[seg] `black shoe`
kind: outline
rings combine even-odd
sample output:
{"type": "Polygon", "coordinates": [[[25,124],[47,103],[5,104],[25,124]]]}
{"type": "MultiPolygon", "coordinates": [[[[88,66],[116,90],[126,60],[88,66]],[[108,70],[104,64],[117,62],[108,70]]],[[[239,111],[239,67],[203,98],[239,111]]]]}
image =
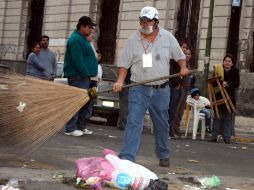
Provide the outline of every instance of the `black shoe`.
{"type": "Polygon", "coordinates": [[[225,144],[231,144],[230,140],[224,139],[225,144]]]}
{"type": "Polygon", "coordinates": [[[209,142],[217,142],[217,139],[213,138],[212,138],[207,141],[209,142]]]}
{"type": "Polygon", "coordinates": [[[160,159],[160,161],[159,166],[164,167],[170,167],[170,160],[168,159],[160,159]]]}

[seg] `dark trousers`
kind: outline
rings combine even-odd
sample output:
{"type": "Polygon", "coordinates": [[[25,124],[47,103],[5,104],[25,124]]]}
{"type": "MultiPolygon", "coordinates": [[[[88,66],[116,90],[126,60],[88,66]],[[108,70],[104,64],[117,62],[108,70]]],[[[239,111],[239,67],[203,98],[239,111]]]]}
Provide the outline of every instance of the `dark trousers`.
{"type": "Polygon", "coordinates": [[[119,94],[119,107],[120,107],[119,111],[119,115],[117,123],[117,128],[120,129],[124,129],[127,122],[128,110],[128,98],[129,90],[128,88],[124,88],[119,94]]]}
{"type": "Polygon", "coordinates": [[[220,130],[223,129],[223,135],[225,140],[230,140],[231,136],[233,120],[233,114],[228,112],[226,108],[219,108],[219,114],[220,118],[217,118],[213,120],[212,135],[213,138],[216,139],[218,138],[216,137],[220,134],[220,130]]]}
{"type": "Polygon", "coordinates": [[[170,117],[169,116],[170,131],[171,135],[176,135],[181,136],[180,129],[180,125],[182,117],[186,103],[186,99],[188,94],[188,92],[185,88],[181,88],[177,89],[176,88],[172,88],[171,92],[171,96],[169,109],[170,117]]]}
{"type": "MultiPolygon", "coordinates": [[[[89,101],[86,105],[79,110],[69,121],[66,125],[65,128],[65,130],[67,133],[72,132],[76,130],[81,130],[85,129],[84,121],[86,117],[87,113],[87,108],[91,102],[89,101]]],[[[79,87],[77,88],[87,89],[90,87],[90,83],[91,83],[90,77],[74,77],[72,78],[68,78],[68,83],[70,86],[79,87]]]]}

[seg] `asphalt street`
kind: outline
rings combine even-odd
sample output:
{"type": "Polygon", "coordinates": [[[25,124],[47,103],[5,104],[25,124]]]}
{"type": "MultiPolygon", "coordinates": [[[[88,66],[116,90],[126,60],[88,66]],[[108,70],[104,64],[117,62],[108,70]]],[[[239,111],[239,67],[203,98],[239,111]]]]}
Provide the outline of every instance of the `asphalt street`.
{"type": "MultiPolygon", "coordinates": [[[[229,145],[222,143],[212,143],[200,140],[199,134],[196,141],[191,139],[191,133],[187,139],[170,139],[171,157],[171,168],[163,168],[158,166],[158,161],[154,153],[154,137],[149,130],[145,129],[142,136],[142,141],[136,162],[142,165],[153,171],[162,179],[168,181],[170,189],[182,189],[184,184],[195,185],[195,178],[209,177],[213,175],[219,176],[222,182],[221,189],[229,188],[248,189],[253,189],[254,185],[254,143],[234,143],[229,145]]],[[[123,131],[118,130],[114,127],[102,125],[91,125],[87,128],[95,133],[92,135],[87,135],[80,137],[65,136],[62,130],[35,151],[30,153],[24,153],[0,139],[0,179],[8,179],[14,177],[20,180],[26,180],[35,181],[37,189],[48,189],[48,185],[54,189],[59,188],[53,188],[55,176],[60,174],[64,176],[74,176],[76,170],[74,161],[82,157],[101,156],[103,148],[109,148],[119,153],[121,147],[123,136],[123,131]]],[[[64,186],[59,189],[65,189],[64,186]]],[[[67,189],[71,189],[69,186],[67,189]]]]}

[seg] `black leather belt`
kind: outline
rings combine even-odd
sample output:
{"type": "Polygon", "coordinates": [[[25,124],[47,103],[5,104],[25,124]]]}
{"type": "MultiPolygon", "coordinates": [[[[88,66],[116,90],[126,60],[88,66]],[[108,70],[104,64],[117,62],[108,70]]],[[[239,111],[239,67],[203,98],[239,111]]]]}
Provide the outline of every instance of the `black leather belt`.
{"type": "Polygon", "coordinates": [[[166,81],[166,82],[159,85],[146,85],[144,86],[157,89],[160,88],[164,88],[169,85],[169,81],[166,81]]]}

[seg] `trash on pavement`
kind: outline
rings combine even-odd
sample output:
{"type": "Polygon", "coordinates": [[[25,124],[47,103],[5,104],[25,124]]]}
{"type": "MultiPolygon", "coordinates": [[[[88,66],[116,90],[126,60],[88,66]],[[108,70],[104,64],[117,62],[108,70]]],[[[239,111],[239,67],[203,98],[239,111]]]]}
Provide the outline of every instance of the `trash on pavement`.
{"type": "Polygon", "coordinates": [[[160,179],[153,180],[151,179],[149,184],[148,187],[147,187],[143,190],[168,190],[168,186],[167,183],[164,182],[159,180],[160,179]]]}
{"type": "Polygon", "coordinates": [[[241,147],[242,150],[247,150],[247,147],[241,147]]]}
{"type": "Polygon", "coordinates": [[[187,161],[190,162],[195,163],[199,163],[199,161],[197,160],[188,159],[187,161]]]}
{"type": "Polygon", "coordinates": [[[13,178],[12,177],[4,187],[4,185],[0,185],[0,190],[19,190],[18,185],[18,180],[17,180],[13,178]]]}
{"type": "MultiPolygon", "coordinates": [[[[103,182],[113,187],[123,189],[127,189],[130,187],[137,190],[142,190],[149,186],[154,186],[154,184],[158,185],[163,187],[164,182],[158,183],[158,177],[153,172],[142,166],[138,164],[132,162],[128,160],[123,160],[117,157],[115,152],[105,148],[103,152],[104,156],[102,157],[93,157],[83,158],[76,160],[76,164],[77,170],[76,177],[81,178],[91,185],[97,190],[101,189],[101,185],[103,182]],[[156,182],[149,180],[157,180],[156,182]]],[[[164,190],[163,188],[158,190],[164,190]]]]}
{"type": "Polygon", "coordinates": [[[107,137],[112,138],[117,138],[117,136],[108,135],[110,136],[107,137]]]}
{"type": "Polygon", "coordinates": [[[56,180],[61,180],[65,177],[62,175],[58,174],[54,174],[52,178],[56,180]]]}
{"type": "Polygon", "coordinates": [[[218,176],[213,175],[213,176],[209,178],[207,177],[202,178],[198,178],[198,180],[204,188],[209,188],[218,187],[221,183],[221,182],[218,176]]]}
{"type": "Polygon", "coordinates": [[[20,105],[15,108],[20,112],[24,112],[23,111],[27,104],[24,102],[20,101],[19,104],[20,105]]]}

